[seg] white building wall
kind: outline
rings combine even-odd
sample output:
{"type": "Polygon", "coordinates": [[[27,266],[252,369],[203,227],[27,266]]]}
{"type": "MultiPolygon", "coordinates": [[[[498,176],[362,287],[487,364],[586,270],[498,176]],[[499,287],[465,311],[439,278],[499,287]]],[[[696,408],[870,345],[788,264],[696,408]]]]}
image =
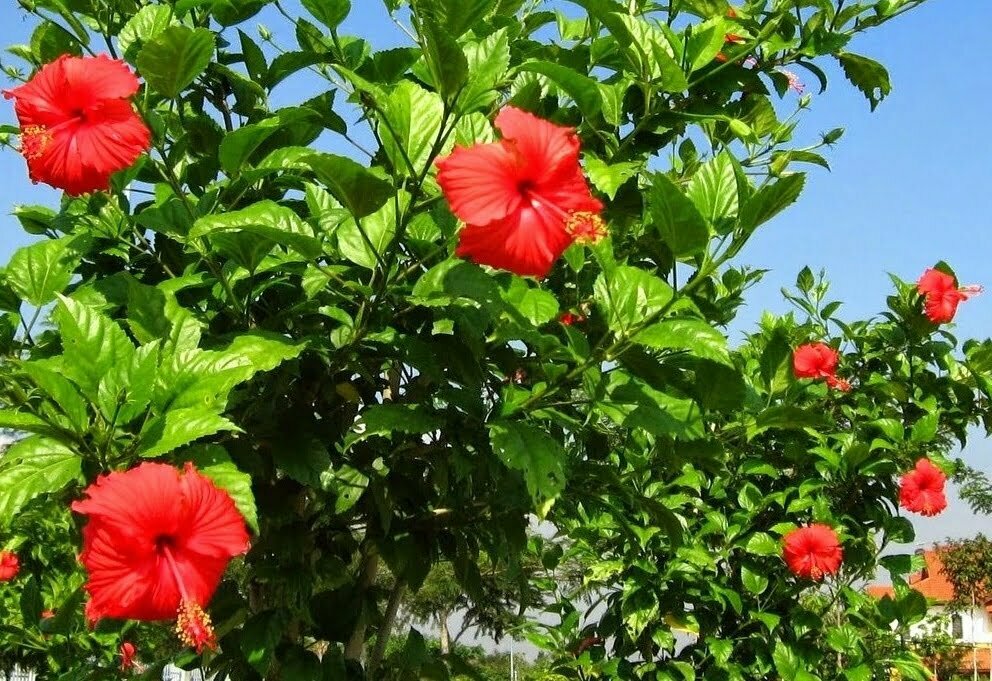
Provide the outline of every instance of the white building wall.
{"type": "MultiPolygon", "coordinates": [[[[957,639],[964,643],[992,644],[992,616],[983,607],[979,606],[974,608],[966,608],[954,613],[960,616],[962,620],[961,637],[957,639]]],[[[952,614],[943,606],[930,606],[926,619],[910,627],[911,636],[923,635],[934,630],[934,626],[941,625],[947,634],[953,634],[951,620],[952,614]],[[935,622],[938,618],[942,618],[939,622],[935,622]]]]}

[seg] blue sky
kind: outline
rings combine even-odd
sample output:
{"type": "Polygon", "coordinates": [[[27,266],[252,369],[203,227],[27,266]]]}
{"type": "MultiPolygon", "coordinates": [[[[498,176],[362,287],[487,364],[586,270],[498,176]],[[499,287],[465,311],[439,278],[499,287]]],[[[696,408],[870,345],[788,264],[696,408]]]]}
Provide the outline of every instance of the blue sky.
{"type": "MultiPolygon", "coordinates": [[[[890,289],[888,271],[911,280],[939,259],[949,262],[964,283],[982,283],[992,290],[992,270],[989,266],[992,222],[992,146],[987,128],[992,98],[986,68],[992,5],[988,0],[935,0],[876,31],[858,37],[847,49],[878,59],[889,68],[894,90],[875,113],[836,68],[828,68],[831,84],[826,94],[814,96],[812,106],[797,134],[798,141],[815,141],[818,132],[843,125],[847,134],[828,155],[833,172],[814,168],[799,203],[758,232],[740,262],[772,270],[753,292],[738,328],[748,328],[764,309],[782,313],[788,309],[778,293],[781,286],[791,286],[803,265],[826,269],[836,298],[846,302],[840,313],[855,318],[879,312],[890,289]]],[[[57,204],[58,194],[44,187],[33,187],[26,179],[23,161],[16,153],[0,151],[0,206],[28,203],[57,204]]],[[[367,36],[378,49],[401,43],[404,36],[386,19],[377,0],[353,0],[354,10],[342,32],[367,36]]],[[[990,526],[988,517],[975,519],[954,499],[950,510],[938,518],[917,522],[919,540],[926,542],[952,535],[968,535],[990,526]]],[[[992,291],[961,306],[956,330],[960,337],[985,337],[992,333],[992,291]]],[[[22,19],[15,0],[0,0],[0,45],[26,41],[33,23],[22,19]]],[[[0,215],[0,260],[6,262],[11,252],[28,241],[6,209],[0,215]]],[[[992,447],[977,436],[964,455],[973,465],[992,471],[992,447]]],[[[294,81],[287,81],[276,93],[290,101],[300,100],[294,81]]],[[[286,27],[279,17],[268,13],[260,18],[280,36],[286,27]]],[[[0,123],[13,123],[12,106],[0,100],[0,123]]],[[[242,25],[253,36],[258,18],[242,25]]]]}

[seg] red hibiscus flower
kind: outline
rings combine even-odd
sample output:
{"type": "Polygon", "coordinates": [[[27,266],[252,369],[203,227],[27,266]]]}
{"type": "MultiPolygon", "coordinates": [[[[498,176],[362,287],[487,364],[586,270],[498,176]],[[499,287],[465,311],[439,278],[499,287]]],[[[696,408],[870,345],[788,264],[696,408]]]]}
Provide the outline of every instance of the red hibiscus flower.
{"type": "Polygon", "coordinates": [[[908,511],[921,514],[925,516],[937,516],[948,506],[944,490],[946,477],[944,473],[926,458],[921,458],[916,464],[914,469],[904,474],[901,479],[900,486],[900,505],[908,511]]]}
{"type": "Polygon", "coordinates": [[[138,90],[140,83],[125,63],[103,55],[95,57],[78,57],[65,55],[42,67],[27,84],[3,92],[5,97],[15,99],[15,111],[20,125],[21,150],[27,161],[30,176],[33,181],[46,183],[74,195],[108,189],[111,174],[130,166],[150,146],[150,132],[128,101],[138,90]]]}
{"type": "Polygon", "coordinates": [[[120,666],[120,670],[125,671],[130,670],[134,668],[135,664],[134,658],[135,658],[137,650],[135,645],[127,640],[121,643],[119,651],[121,659],[120,666]]]}
{"type": "Polygon", "coordinates": [[[982,286],[968,286],[959,288],[953,276],[939,270],[931,268],[925,271],[917,283],[917,291],[924,296],[924,310],[927,317],[935,324],[949,323],[953,319],[959,303],[982,292],[982,286]]]}
{"type": "Polygon", "coordinates": [[[603,205],[592,196],[579,166],[579,141],[573,129],[559,126],[508,105],[500,111],[494,123],[504,137],[501,141],[457,148],[448,156],[438,160],[438,181],[454,214],[467,225],[460,232],[456,255],[521,275],[546,276],[556,259],[574,242],[592,242],[605,235],[605,226],[599,215],[603,205]]]}
{"type": "Polygon", "coordinates": [[[177,618],[176,632],[183,642],[199,651],[216,643],[209,616],[202,610],[209,602],[231,558],[248,550],[248,537],[243,519],[230,496],[196,471],[188,462],[182,475],[175,467],[158,463],[143,463],[135,468],[102,476],[84,492],[89,498],[72,503],[73,510],[90,518],[83,530],[83,548],[80,558],[89,575],[86,587],[90,596],[85,613],[92,622],[104,617],[152,621],[177,618]]]}
{"type": "Polygon", "coordinates": [[[824,379],[829,387],[845,391],[850,390],[851,386],[847,381],[836,377],[836,371],[839,360],[838,352],[824,343],[812,343],[803,345],[795,349],[793,356],[793,363],[794,375],[798,378],[824,379]]]}
{"type": "Polygon", "coordinates": [[[820,581],[825,575],[836,573],[842,561],[843,551],[836,533],[831,527],[823,524],[814,524],[790,531],[784,538],[783,558],[791,571],[797,576],[820,581]]]}
{"type": "Polygon", "coordinates": [[[0,550],[0,582],[10,581],[16,577],[20,569],[20,565],[18,557],[14,552],[6,550],[0,550]]]}

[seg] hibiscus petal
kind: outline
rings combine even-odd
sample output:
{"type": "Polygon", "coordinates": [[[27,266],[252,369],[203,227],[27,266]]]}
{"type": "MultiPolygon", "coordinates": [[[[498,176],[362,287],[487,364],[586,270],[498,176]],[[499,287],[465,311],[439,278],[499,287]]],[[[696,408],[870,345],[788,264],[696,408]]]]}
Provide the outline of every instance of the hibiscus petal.
{"type": "Polygon", "coordinates": [[[549,189],[548,185],[554,185],[572,177],[578,168],[578,159],[580,143],[572,128],[559,126],[534,115],[511,106],[506,106],[500,111],[495,120],[495,124],[506,140],[512,141],[524,162],[528,178],[538,185],[539,192],[543,194],[549,189]]]}
{"type": "Polygon", "coordinates": [[[131,97],[139,90],[140,82],[124,61],[113,59],[104,54],[93,57],[74,57],[64,58],[63,66],[69,91],[66,95],[71,98],[84,98],[93,101],[104,99],[122,99],[131,97]]]}
{"type": "Polygon", "coordinates": [[[180,473],[173,467],[165,464],[147,462],[125,472],[114,472],[100,477],[87,491],[89,498],[72,503],[72,510],[77,513],[100,519],[109,526],[132,537],[146,536],[150,542],[149,550],[153,550],[155,538],[160,535],[171,535],[179,532],[184,515],[181,503],[180,473]]]}
{"type": "Polygon", "coordinates": [[[248,536],[243,518],[228,494],[216,487],[212,481],[198,473],[192,466],[188,466],[181,482],[183,496],[186,501],[185,509],[186,513],[181,534],[182,541],[178,553],[192,552],[202,557],[219,558],[226,564],[227,560],[246,551],[248,547],[248,536]]]}
{"type": "Polygon", "coordinates": [[[518,187],[521,178],[518,160],[511,148],[503,143],[486,143],[467,148],[458,147],[448,156],[437,161],[439,171],[437,179],[454,214],[468,224],[481,225],[503,218],[519,208],[523,199],[518,187]]]}
{"type": "Polygon", "coordinates": [[[521,276],[545,277],[557,259],[572,242],[572,237],[565,231],[561,218],[545,210],[538,210],[528,204],[502,220],[482,226],[467,225],[459,234],[459,242],[456,255],[469,258],[475,262],[510,271],[521,276]]]}
{"type": "Polygon", "coordinates": [[[65,95],[67,88],[65,65],[70,56],[65,54],[54,61],[43,66],[29,82],[12,89],[3,91],[4,97],[15,98],[15,112],[22,128],[34,125],[53,127],[72,118],[72,114],[65,101],[65,95]]]}

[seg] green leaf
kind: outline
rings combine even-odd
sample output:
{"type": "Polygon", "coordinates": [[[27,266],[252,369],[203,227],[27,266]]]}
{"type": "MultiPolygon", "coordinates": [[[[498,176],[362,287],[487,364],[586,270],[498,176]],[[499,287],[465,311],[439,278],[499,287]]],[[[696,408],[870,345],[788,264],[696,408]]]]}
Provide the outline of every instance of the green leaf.
{"type": "Polygon", "coordinates": [[[775,648],[773,652],[773,661],[776,669],[782,681],[795,681],[798,675],[803,669],[805,665],[790,645],[780,640],[775,644],[775,648]]]}
{"type": "Polygon", "coordinates": [[[404,176],[419,177],[432,159],[432,152],[436,153],[435,144],[439,137],[444,115],[444,103],[436,93],[431,92],[408,80],[404,80],[396,85],[382,105],[381,116],[385,121],[378,127],[384,151],[397,171],[404,176]]]}
{"type": "Polygon", "coordinates": [[[723,234],[738,212],[738,192],[737,181],[733,163],[728,152],[723,152],[703,165],[697,173],[690,180],[687,193],[704,218],[719,232],[723,234]]]}
{"type": "Polygon", "coordinates": [[[651,184],[647,194],[647,200],[652,222],[677,259],[695,255],[705,250],[710,236],[710,230],[706,220],[686,194],[665,174],[656,173],[651,176],[651,184]]]}
{"type": "Polygon", "coordinates": [[[509,305],[535,326],[543,325],[557,317],[559,310],[559,304],[554,295],[541,289],[529,287],[522,279],[515,279],[509,290],[505,293],[504,298],[509,305]]]}
{"type": "Polygon", "coordinates": [[[610,199],[614,199],[619,188],[630,179],[637,176],[641,168],[641,164],[630,162],[623,162],[612,164],[608,164],[596,157],[587,154],[584,164],[587,176],[592,184],[600,191],[607,195],[610,199]]]}
{"type": "Polygon", "coordinates": [[[752,231],[762,224],[770,220],[797,200],[804,187],[806,176],[802,172],[784,177],[773,183],[765,185],[755,192],[746,202],[740,212],[740,227],[746,231],[752,231]]]}
{"type": "Polygon", "coordinates": [[[0,460],[0,527],[7,527],[23,506],[39,495],[59,491],[81,475],[81,458],[71,449],[57,440],[39,436],[32,436],[17,442],[8,449],[0,460]]]}
{"type": "Polygon", "coordinates": [[[59,301],[52,315],[60,331],[64,350],[63,374],[79,386],[84,395],[93,400],[97,399],[98,387],[103,377],[113,366],[130,365],[135,348],[120,326],[94,309],[70,298],[59,296],[59,301]]]}
{"type": "Polygon", "coordinates": [[[187,408],[219,412],[224,409],[227,394],[235,386],[250,379],[257,373],[270,370],[299,355],[306,346],[302,343],[297,343],[278,334],[257,331],[236,336],[226,349],[209,351],[193,350],[177,353],[169,364],[160,367],[153,405],[160,412],[170,408],[187,408]]]}
{"type": "Polygon", "coordinates": [[[532,426],[517,422],[501,421],[489,425],[489,435],[493,450],[506,466],[522,473],[528,490],[535,503],[540,507],[548,500],[554,499],[565,487],[565,452],[561,445],[542,431],[532,426]]]}
{"type": "MultiPolygon", "coordinates": [[[[459,94],[468,77],[468,63],[465,55],[452,32],[441,23],[433,12],[425,12],[420,18],[420,32],[422,36],[427,64],[434,86],[445,101],[450,101],[459,94]]],[[[428,0],[422,4],[431,4],[437,0],[428,0]]]]}
{"type": "Polygon", "coordinates": [[[602,101],[597,82],[591,78],[572,69],[553,62],[537,60],[532,60],[524,63],[517,68],[521,71],[527,71],[541,74],[547,77],[576,103],[585,117],[593,118],[601,111],[602,101]]]}
{"type": "MultiPolygon", "coordinates": [[[[360,220],[350,218],[344,222],[336,232],[338,247],[342,255],[350,261],[369,269],[374,269],[395,237],[397,220],[396,202],[390,200],[374,213],[360,220]]],[[[409,200],[409,195],[404,192],[400,196],[400,211],[404,210],[409,200]]]]}
{"type": "Polygon", "coordinates": [[[745,545],[745,550],[749,553],[760,556],[778,556],[781,552],[781,547],[780,542],[776,540],[769,534],[762,532],[755,532],[748,540],[745,545]]]}
{"type": "Polygon", "coordinates": [[[169,27],[173,22],[173,10],[165,5],[148,5],[139,9],[125,24],[120,30],[117,36],[118,49],[128,57],[133,59],[140,45],[155,38],[169,27]]]}
{"type": "Polygon", "coordinates": [[[868,100],[872,111],[891,91],[891,85],[889,75],[884,66],[878,62],[863,56],[846,52],[842,52],[836,56],[841,65],[848,80],[862,92],[868,100]]]}
{"type": "Polygon", "coordinates": [[[459,95],[457,101],[458,111],[469,112],[479,109],[484,109],[497,99],[498,95],[496,88],[507,76],[510,60],[510,44],[507,29],[503,27],[481,41],[468,43],[464,47],[468,71],[472,75],[459,95]]]}
{"type": "Polygon", "coordinates": [[[765,591],[769,584],[769,578],[759,569],[754,569],[745,564],[741,565],[741,577],[744,587],[751,593],[755,595],[759,595],[765,591]]]}
{"type": "Polygon", "coordinates": [[[96,403],[106,422],[124,426],[144,413],[151,399],[156,378],[158,362],[158,343],[138,347],[130,362],[114,365],[102,378],[98,386],[96,403]]]}
{"type": "Polygon", "coordinates": [[[296,215],[293,211],[270,200],[262,200],[241,210],[222,213],[199,218],[194,224],[188,235],[190,241],[217,233],[234,232],[243,232],[262,236],[294,250],[301,255],[309,259],[317,257],[322,251],[312,227],[296,215]]]}
{"type": "Polygon", "coordinates": [[[276,647],[283,633],[285,626],[281,612],[276,610],[267,610],[253,616],[242,626],[240,638],[241,649],[247,661],[261,677],[267,677],[269,668],[275,655],[276,647]]]}
{"type": "Polygon", "coordinates": [[[609,277],[605,272],[600,274],[594,285],[594,294],[597,303],[606,315],[609,327],[619,334],[625,333],[632,327],[664,309],[672,299],[673,293],[671,288],[666,282],[638,268],[629,266],[618,266],[609,277]]]}
{"type": "Polygon", "coordinates": [[[453,38],[458,39],[472,26],[480,21],[491,12],[495,4],[495,0],[415,0],[412,4],[418,13],[435,21],[453,38]]]}
{"type": "Polygon", "coordinates": [[[39,622],[44,606],[37,580],[33,574],[28,577],[26,581],[20,585],[21,592],[19,601],[21,616],[26,627],[30,627],[39,622]]]}
{"type": "Polygon", "coordinates": [[[686,76],[675,57],[674,51],[665,32],[642,17],[610,12],[597,15],[625,49],[632,67],[646,79],[657,83],[665,92],[681,92],[689,88],[686,76]]]}
{"type": "Polygon", "coordinates": [[[334,507],[335,514],[340,515],[346,513],[358,502],[368,486],[369,478],[355,468],[345,465],[334,471],[326,471],[321,474],[321,486],[325,491],[334,492],[336,496],[334,507]]]}
{"type": "Polygon", "coordinates": [[[800,430],[808,427],[812,428],[823,427],[827,424],[826,416],[821,412],[813,411],[790,405],[783,405],[768,408],[762,411],[757,417],[754,424],[748,428],[748,437],[752,438],[768,429],[787,429],[800,430]]]}
{"type": "Polygon", "coordinates": [[[138,456],[147,458],[156,457],[169,453],[202,437],[213,435],[221,431],[241,431],[236,425],[218,414],[205,413],[201,407],[171,409],[163,415],[152,418],[142,430],[137,451],[138,456]]]}
{"type": "Polygon", "coordinates": [[[13,289],[26,301],[37,307],[43,306],[55,299],[56,294],[62,293],[71,281],[74,271],[80,260],[80,254],[71,247],[76,237],[64,237],[59,239],[46,239],[21,248],[14,252],[5,271],[6,280],[13,289]]]}
{"type": "Polygon", "coordinates": [[[219,159],[221,166],[225,173],[235,178],[252,153],[267,139],[282,127],[283,123],[278,117],[271,117],[256,123],[243,126],[225,136],[219,147],[219,159]]]}
{"type": "Polygon", "coordinates": [[[728,25],[723,17],[715,17],[700,24],[693,26],[686,45],[686,56],[692,72],[710,65],[723,48],[728,30],[728,25]]]}
{"type": "Polygon", "coordinates": [[[936,411],[923,414],[912,426],[910,436],[911,442],[918,443],[927,443],[932,441],[937,435],[940,422],[940,413],[936,411]]]}
{"type": "Polygon", "coordinates": [[[433,267],[421,276],[413,288],[412,295],[421,304],[431,304],[435,302],[446,305],[453,299],[464,298],[482,303],[498,299],[497,288],[492,277],[487,275],[478,265],[460,259],[450,258],[433,267]]]}
{"type": "Polygon", "coordinates": [[[258,534],[259,530],[256,505],[252,489],[252,479],[250,475],[241,471],[231,459],[223,447],[216,445],[204,445],[191,448],[188,458],[204,476],[212,480],[216,486],[228,493],[245,519],[246,523],[253,533],[258,534]]]}
{"type": "Polygon", "coordinates": [[[302,0],[303,7],[319,21],[332,31],[335,30],[348,15],[351,9],[351,4],[350,0],[302,0]]]}
{"type": "Polygon", "coordinates": [[[68,418],[70,422],[77,432],[85,431],[89,422],[89,413],[86,402],[71,382],[64,377],[60,371],[55,368],[59,365],[44,363],[37,361],[30,361],[22,364],[19,369],[30,378],[38,388],[57,404],[60,409],[68,418]]]}
{"type": "Polygon", "coordinates": [[[440,418],[425,407],[418,405],[394,404],[378,404],[367,407],[360,412],[359,419],[354,428],[354,434],[350,434],[346,440],[347,447],[373,436],[388,436],[395,432],[410,434],[423,434],[436,431],[445,424],[440,418]]]}
{"type": "Polygon", "coordinates": [[[732,366],[727,346],[727,340],[723,333],[711,326],[705,321],[697,319],[669,319],[649,326],[636,334],[633,339],[637,343],[657,349],[686,350],[695,356],[732,366]]]}
{"type": "Polygon", "coordinates": [[[366,168],[348,158],[331,154],[315,154],[304,160],[315,172],[317,177],[337,200],[356,218],[361,218],[373,213],[385,204],[388,199],[394,195],[394,189],[390,183],[374,175],[366,168]]]}
{"type": "Polygon", "coordinates": [[[49,422],[34,414],[29,412],[18,411],[10,409],[0,409],[0,428],[29,432],[48,435],[54,434],[55,430],[49,422]]]}
{"type": "Polygon", "coordinates": [[[43,64],[52,61],[64,54],[79,55],[83,52],[79,41],[71,34],[55,23],[48,21],[42,21],[32,33],[30,42],[31,50],[43,64]]]}
{"type": "Polygon", "coordinates": [[[211,60],[215,45],[213,32],[203,28],[191,29],[184,26],[172,26],[147,42],[138,54],[137,63],[139,72],[151,88],[165,97],[175,98],[201,74],[205,71],[211,60]]]}
{"type": "Polygon", "coordinates": [[[787,387],[791,381],[792,371],[792,348],[785,332],[780,328],[776,328],[763,350],[759,360],[760,375],[770,394],[775,394],[787,387]]]}

